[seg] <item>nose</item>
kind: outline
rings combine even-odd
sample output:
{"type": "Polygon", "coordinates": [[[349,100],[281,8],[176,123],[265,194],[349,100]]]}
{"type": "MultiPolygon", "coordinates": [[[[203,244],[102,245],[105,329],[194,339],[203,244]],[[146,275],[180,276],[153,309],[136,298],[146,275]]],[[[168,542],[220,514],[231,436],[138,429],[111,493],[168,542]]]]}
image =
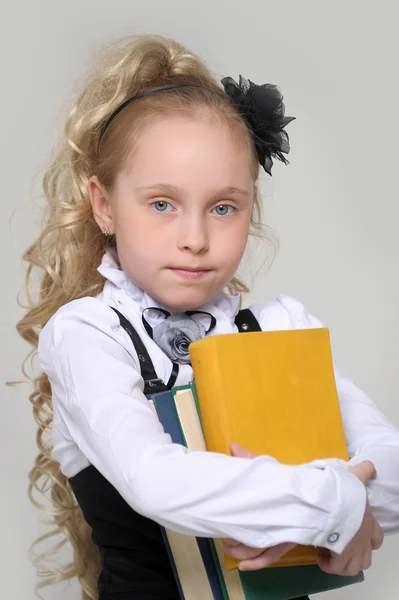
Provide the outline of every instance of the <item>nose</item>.
{"type": "Polygon", "coordinates": [[[190,251],[194,254],[199,254],[207,251],[209,247],[209,233],[205,219],[199,216],[191,216],[190,218],[182,219],[180,226],[178,242],[178,246],[180,250],[190,251]]]}

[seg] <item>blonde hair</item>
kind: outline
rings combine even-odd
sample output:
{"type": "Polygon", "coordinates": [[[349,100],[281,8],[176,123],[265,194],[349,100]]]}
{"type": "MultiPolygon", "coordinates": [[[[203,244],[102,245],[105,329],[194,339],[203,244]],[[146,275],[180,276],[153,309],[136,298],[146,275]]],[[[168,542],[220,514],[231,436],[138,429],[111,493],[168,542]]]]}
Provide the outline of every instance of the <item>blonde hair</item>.
{"type": "MultiPolygon", "coordinates": [[[[27,263],[25,286],[28,302],[26,315],[16,324],[19,334],[33,347],[26,360],[37,354],[39,332],[55,312],[64,304],[81,297],[98,295],[105,281],[97,270],[105,250],[115,247],[115,239],[102,235],[93,217],[88,194],[88,179],[94,174],[107,189],[112,189],[116,175],[124,166],[132,150],[132,143],[151,119],[174,113],[196,116],[201,111],[207,111],[224,119],[248,149],[254,181],[258,178],[259,166],[253,142],[247,125],[201,59],[175,41],[156,35],[126,36],[108,45],[97,55],[93,70],[87,79],[65,123],[64,136],[43,176],[43,188],[47,203],[43,229],[38,238],[24,253],[23,258],[27,263]],[[150,95],[127,106],[113,121],[102,139],[98,158],[96,150],[101,128],[113,111],[127,99],[149,87],[180,82],[195,83],[202,87],[188,87],[150,95]],[[33,274],[37,267],[40,271],[40,287],[37,299],[33,299],[33,274]]],[[[67,480],[60,470],[60,465],[52,458],[51,427],[53,417],[50,382],[42,372],[37,378],[27,378],[35,387],[30,399],[38,426],[37,439],[39,453],[30,474],[29,495],[33,503],[51,516],[52,531],[38,539],[34,545],[60,533],[62,538],[53,548],[37,557],[38,573],[46,578],[37,587],[77,577],[82,587],[84,600],[95,600],[97,596],[97,580],[99,572],[99,555],[91,539],[91,530],[85,521],[67,480]],[[73,550],[73,560],[63,567],[44,570],[40,567],[43,560],[52,556],[69,540],[73,550]],[[45,497],[50,507],[35,499],[37,493],[45,497]]],[[[253,234],[259,236],[261,229],[261,205],[258,197],[252,217],[253,234]]],[[[246,285],[235,278],[230,282],[229,291],[248,292],[246,285]]]]}

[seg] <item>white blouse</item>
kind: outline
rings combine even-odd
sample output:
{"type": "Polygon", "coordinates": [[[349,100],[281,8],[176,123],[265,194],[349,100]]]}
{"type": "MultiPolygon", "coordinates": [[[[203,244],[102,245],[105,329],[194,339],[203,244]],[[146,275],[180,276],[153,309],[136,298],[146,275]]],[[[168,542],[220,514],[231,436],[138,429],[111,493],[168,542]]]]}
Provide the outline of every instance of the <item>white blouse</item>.
{"type": "MultiPolygon", "coordinates": [[[[269,547],[284,541],[326,547],[340,554],[359,528],[363,517],[367,494],[374,516],[387,534],[399,531],[399,432],[363,391],[336,370],[336,380],[350,459],[349,463],[338,459],[319,460],[298,466],[284,465],[268,455],[247,459],[208,452],[189,451],[181,445],[174,444],[155,416],[144,394],[138,358],[131,340],[110,305],[123,313],[141,336],[159,377],[166,382],[171,374],[171,362],[145,331],[141,318],[143,308],[159,305],[121,270],[110,253],[106,253],[98,270],[106,279],[103,291],[97,296],[75,300],[61,307],[43,328],[39,338],[39,361],[51,384],[54,414],[53,429],[53,457],[60,463],[62,472],[69,478],[91,464],[104,475],[134,510],[164,526],[185,534],[209,537],[230,537],[252,547],[269,547]],[[347,468],[366,459],[374,463],[378,476],[366,487],[347,468]]],[[[299,301],[289,296],[281,295],[274,301],[250,305],[263,330],[277,330],[322,327],[322,323],[309,314],[299,301]]],[[[233,320],[239,309],[239,294],[229,295],[226,289],[198,308],[214,314],[217,324],[209,335],[238,332],[233,320]]],[[[194,378],[191,365],[181,365],[176,385],[186,384],[194,378]]],[[[148,317],[156,311],[146,311],[147,319],[154,326],[157,321],[148,317]]]]}

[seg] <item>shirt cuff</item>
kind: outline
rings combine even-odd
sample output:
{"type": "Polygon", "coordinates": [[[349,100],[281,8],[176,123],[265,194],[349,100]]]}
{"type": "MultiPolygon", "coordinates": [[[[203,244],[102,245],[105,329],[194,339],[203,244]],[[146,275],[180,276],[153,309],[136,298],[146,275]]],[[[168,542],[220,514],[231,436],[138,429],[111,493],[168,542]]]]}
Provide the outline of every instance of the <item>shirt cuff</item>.
{"type": "Polygon", "coordinates": [[[349,542],[350,542],[361,526],[366,508],[367,496],[367,491],[365,486],[361,480],[355,475],[342,466],[333,466],[332,469],[337,478],[338,498],[334,514],[330,515],[325,528],[317,537],[314,542],[315,546],[326,548],[338,554],[342,554],[349,542]]]}

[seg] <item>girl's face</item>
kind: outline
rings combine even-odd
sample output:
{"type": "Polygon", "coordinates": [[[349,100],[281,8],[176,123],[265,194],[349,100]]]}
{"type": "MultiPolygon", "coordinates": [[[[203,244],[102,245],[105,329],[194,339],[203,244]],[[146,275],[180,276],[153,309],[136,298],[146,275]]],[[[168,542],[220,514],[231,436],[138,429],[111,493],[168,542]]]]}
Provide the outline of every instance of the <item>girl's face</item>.
{"type": "Polygon", "coordinates": [[[172,117],[168,119],[157,120],[142,134],[126,167],[117,177],[112,195],[107,195],[101,187],[96,177],[90,178],[89,193],[97,223],[101,226],[106,225],[116,237],[119,260],[123,269],[135,283],[161,304],[172,310],[184,310],[200,306],[227,285],[236,271],[246,247],[256,189],[250,170],[250,158],[245,148],[231,133],[227,125],[218,119],[205,118],[192,119],[172,117]]]}

